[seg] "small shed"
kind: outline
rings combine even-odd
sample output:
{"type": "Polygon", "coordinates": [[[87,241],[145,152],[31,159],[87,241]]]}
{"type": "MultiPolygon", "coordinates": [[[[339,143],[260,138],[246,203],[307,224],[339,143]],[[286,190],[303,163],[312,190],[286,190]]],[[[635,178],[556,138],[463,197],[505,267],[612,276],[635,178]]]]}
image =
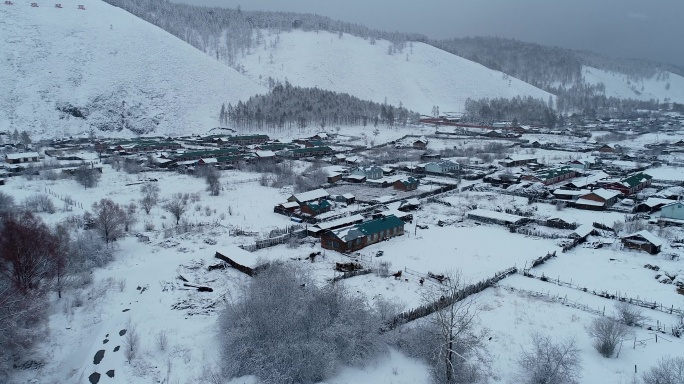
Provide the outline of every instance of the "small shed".
{"type": "Polygon", "coordinates": [[[656,254],[660,252],[664,241],[647,230],[643,230],[638,232],[628,235],[622,237],[621,239],[622,243],[625,247],[633,249],[637,249],[645,251],[651,254],[656,254]]]}
{"type": "Polygon", "coordinates": [[[586,239],[587,237],[595,232],[595,228],[592,225],[584,224],[582,225],[581,225],[570,234],[569,237],[573,239],[586,239]]]}
{"type": "Polygon", "coordinates": [[[254,276],[260,269],[266,268],[268,264],[258,264],[258,258],[250,252],[238,247],[230,247],[229,249],[217,251],[215,253],[215,257],[225,262],[235,269],[250,276],[254,276]]]}

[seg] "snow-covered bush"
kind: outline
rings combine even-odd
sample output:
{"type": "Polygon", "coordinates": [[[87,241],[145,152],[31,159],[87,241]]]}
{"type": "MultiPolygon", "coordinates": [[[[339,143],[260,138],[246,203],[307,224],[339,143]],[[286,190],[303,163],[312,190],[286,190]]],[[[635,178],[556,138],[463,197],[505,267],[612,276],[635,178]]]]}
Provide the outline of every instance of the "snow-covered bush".
{"type": "Polygon", "coordinates": [[[229,303],[220,318],[224,375],[231,377],[256,374],[264,383],[278,383],[293,382],[305,384],[319,382],[335,374],[340,365],[362,365],[382,350],[382,344],[378,331],[380,327],[380,319],[368,306],[364,299],[345,290],[341,284],[318,286],[305,270],[281,264],[276,264],[261,272],[244,287],[244,291],[235,302],[229,303]]]}
{"type": "Polygon", "coordinates": [[[616,315],[618,319],[628,326],[640,325],[649,318],[643,315],[643,309],[635,305],[630,304],[626,302],[619,302],[615,304],[616,315]]]}
{"type": "Polygon", "coordinates": [[[557,341],[553,340],[548,336],[534,333],[532,336],[532,343],[529,349],[524,349],[518,359],[519,369],[516,375],[517,382],[533,384],[541,383],[552,384],[571,384],[578,383],[581,376],[581,366],[580,351],[577,347],[574,339],[568,339],[557,341]]]}
{"type": "Polygon", "coordinates": [[[56,212],[56,209],[50,197],[44,194],[36,194],[26,198],[23,204],[25,209],[32,212],[37,213],[47,213],[52,214],[56,212]]]}
{"type": "Polygon", "coordinates": [[[620,342],[628,337],[632,332],[627,326],[613,319],[606,317],[601,317],[594,320],[588,330],[590,336],[594,339],[593,344],[597,351],[604,357],[611,357],[614,353],[616,348],[620,342]]]}
{"type": "Polygon", "coordinates": [[[684,357],[665,357],[658,362],[657,365],[653,367],[648,371],[643,374],[642,380],[644,384],[679,384],[684,383],[684,357]]]}

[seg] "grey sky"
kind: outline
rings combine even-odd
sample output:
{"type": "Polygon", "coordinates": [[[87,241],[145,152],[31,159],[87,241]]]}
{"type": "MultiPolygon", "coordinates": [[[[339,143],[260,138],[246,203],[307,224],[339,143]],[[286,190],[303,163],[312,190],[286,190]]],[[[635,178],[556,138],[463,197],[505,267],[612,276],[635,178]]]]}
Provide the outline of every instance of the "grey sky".
{"type": "Polygon", "coordinates": [[[314,13],[361,24],[382,30],[416,32],[435,38],[471,36],[498,36],[570,48],[591,50],[613,56],[648,59],[684,65],[684,48],[681,43],[684,33],[684,0],[679,0],[172,0],[192,4],[235,8],[239,5],[245,10],[271,10],[314,13]]]}

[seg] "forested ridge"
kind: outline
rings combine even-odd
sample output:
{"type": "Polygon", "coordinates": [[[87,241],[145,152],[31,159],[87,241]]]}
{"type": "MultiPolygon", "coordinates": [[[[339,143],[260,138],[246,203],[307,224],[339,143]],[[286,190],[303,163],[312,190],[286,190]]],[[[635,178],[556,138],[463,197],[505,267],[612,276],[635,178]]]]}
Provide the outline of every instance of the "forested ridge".
{"type": "Polygon", "coordinates": [[[340,93],[314,88],[296,87],[287,82],[283,84],[277,83],[268,94],[254,96],[244,102],[240,101],[237,105],[223,105],[219,115],[222,123],[244,128],[285,128],[315,126],[325,127],[335,125],[370,125],[377,126],[381,124],[392,126],[396,124],[405,124],[410,120],[419,118],[417,114],[408,110],[402,106],[393,106],[386,103],[379,103],[363,100],[345,93],[340,93]]]}

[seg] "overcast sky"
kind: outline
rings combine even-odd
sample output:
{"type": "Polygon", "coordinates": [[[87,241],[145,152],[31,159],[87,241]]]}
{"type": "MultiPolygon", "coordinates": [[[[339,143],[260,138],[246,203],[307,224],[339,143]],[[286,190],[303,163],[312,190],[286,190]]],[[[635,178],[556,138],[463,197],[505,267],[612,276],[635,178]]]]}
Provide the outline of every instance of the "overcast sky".
{"type": "Polygon", "coordinates": [[[393,31],[418,32],[433,38],[441,38],[471,36],[499,36],[569,48],[584,49],[619,57],[650,59],[684,65],[684,47],[681,42],[684,37],[684,0],[173,0],[192,4],[236,8],[239,4],[243,10],[271,10],[314,13],[341,20],[359,23],[372,28],[393,31]]]}

